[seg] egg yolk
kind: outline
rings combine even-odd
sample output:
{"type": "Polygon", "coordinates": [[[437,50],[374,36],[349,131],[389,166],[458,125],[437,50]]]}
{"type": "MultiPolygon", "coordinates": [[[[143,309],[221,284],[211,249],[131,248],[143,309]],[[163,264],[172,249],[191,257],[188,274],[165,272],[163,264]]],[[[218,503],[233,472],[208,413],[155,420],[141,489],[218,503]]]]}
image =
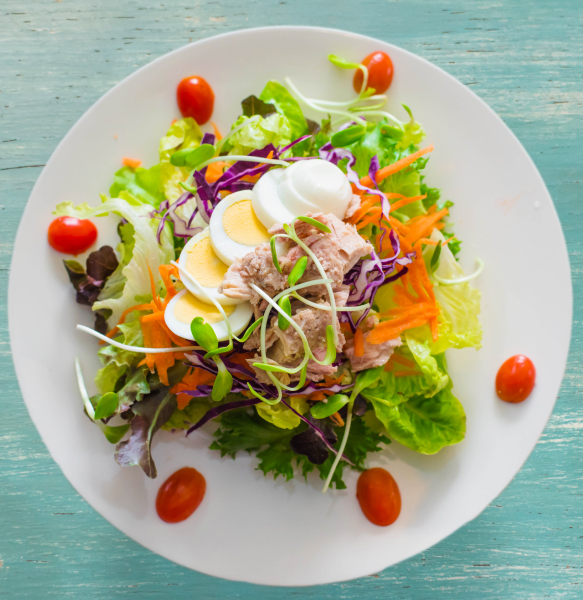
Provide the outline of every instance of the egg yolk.
{"type": "Polygon", "coordinates": [[[242,200],[233,204],[226,209],[223,215],[222,220],[223,228],[228,237],[240,244],[248,246],[256,246],[270,240],[270,236],[267,230],[257,217],[253,210],[251,200],[242,200]]]}
{"type": "Polygon", "coordinates": [[[208,235],[192,246],[187,253],[187,257],[184,267],[197,281],[203,287],[215,288],[222,284],[223,279],[229,267],[220,260],[213,250],[209,236],[208,235]]]}
{"type": "MultiPolygon", "coordinates": [[[[223,320],[221,313],[217,311],[214,305],[202,302],[190,293],[186,293],[177,301],[174,307],[174,315],[178,321],[185,323],[191,323],[194,318],[198,317],[202,317],[205,323],[212,324],[219,322],[223,320]]],[[[235,310],[235,306],[224,306],[223,309],[228,317],[235,310]]]]}

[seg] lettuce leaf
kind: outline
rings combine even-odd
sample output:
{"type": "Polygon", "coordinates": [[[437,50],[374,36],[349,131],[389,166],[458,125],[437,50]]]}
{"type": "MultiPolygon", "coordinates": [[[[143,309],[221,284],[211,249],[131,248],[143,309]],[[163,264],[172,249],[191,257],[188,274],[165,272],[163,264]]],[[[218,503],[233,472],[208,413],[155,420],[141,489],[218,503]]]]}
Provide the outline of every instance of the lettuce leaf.
{"type": "Polygon", "coordinates": [[[389,398],[373,397],[367,396],[371,401],[376,416],[383,425],[391,438],[415,451],[425,454],[434,454],[444,447],[462,441],[465,435],[466,419],[462,405],[451,392],[451,384],[433,396],[428,398],[420,395],[411,397],[406,401],[394,402],[389,398]]]}
{"type": "Polygon", "coordinates": [[[167,263],[174,259],[174,249],[172,232],[169,223],[162,233],[160,246],[156,237],[157,220],[148,218],[152,207],[139,201],[125,191],[120,193],[120,197],[108,199],[102,195],[102,204],[97,207],[90,207],[85,203],[75,207],[70,201],[57,205],[54,215],[74,216],[82,219],[91,217],[100,216],[113,212],[125,218],[134,227],[134,245],[131,258],[118,275],[116,270],[110,279],[115,277],[114,283],[119,287],[120,274],[126,279],[119,297],[104,298],[104,291],[100,295],[100,299],[93,304],[93,310],[108,309],[112,311],[111,318],[116,324],[122,312],[136,303],[136,297],[144,297],[151,294],[149,268],[152,272],[158,291],[163,291],[163,283],[159,274],[159,265],[167,263]]]}
{"type": "Polygon", "coordinates": [[[251,151],[263,148],[270,143],[276,146],[284,146],[288,144],[292,141],[292,129],[289,120],[284,116],[278,113],[274,113],[266,117],[256,115],[252,117],[240,116],[231,128],[234,129],[246,123],[240,130],[230,136],[225,144],[225,148],[230,154],[239,155],[248,155],[251,151]]]}
{"type": "Polygon", "coordinates": [[[287,119],[291,127],[291,140],[294,140],[308,133],[308,125],[299,104],[284,86],[276,81],[273,80],[268,82],[258,98],[264,102],[275,105],[277,111],[287,119]]]}
{"type": "MultiPolygon", "coordinates": [[[[441,309],[441,315],[444,325],[444,335],[451,347],[456,348],[474,347],[478,350],[481,346],[482,329],[479,319],[481,293],[468,282],[454,285],[436,285],[434,289],[435,295],[441,309]]],[[[455,280],[465,276],[463,270],[448,247],[444,245],[441,252],[439,262],[435,273],[443,279],[455,280]]],[[[435,228],[430,238],[442,242],[446,238],[435,228]]]]}
{"type": "MultiPolygon", "coordinates": [[[[432,356],[432,352],[428,341],[424,341],[418,338],[413,334],[406,332],[405,339],[408,347],[411,352],[413,357],[423,374],[423,377],[427,386],[422,394],[428,397],[433,396],[444,388],[449,383],[450,379],[446,369],[445,355],[432,356]]],[[[406,377],[398,379],[408,379],[406,377]]]]}
{"type": "Polygon", "coordinates": [[[172,124],[167,133],[160,141],[159,148],[160,163],[159,167],[161,183],[165,196],[170,202],[174,201],[184,193],[184,191],[179,184],[187,179],[188,173],[186,168],[174,166],[170,162],[170,156],[178,150],[189,148],[194,148],[200,145],[203,135],[198,125],[194,119],[189,117],[178,120],[172,124]]]}
{"type": "MultiPolygon", "coordinates": [[[[263,419],[279,428],[286,429],[293,429],[299,426],[301,422],[300,417],[295,414],[290,408],[281,403],[274,405],[270,405],[264,402],[256,405],[257,412],[263,419]]],[[[289,398],[289,402],[293,409],[302,414],[309,412],[309,406],[305,400],[293,396],[289,398]]]]}
{"type": "Polygon", "coordinates": [[[148,169],[140,167],[136,169],[128,167],[123,167],[114,174],[114,182],[110,189],[110,196],[114,198],[118,197],[122,191],[126,191],[139,200],[144,203],[149,204],[157,208],[164,199],[164,189],[162,185],[160,165],[156,165],[148,169]]]}

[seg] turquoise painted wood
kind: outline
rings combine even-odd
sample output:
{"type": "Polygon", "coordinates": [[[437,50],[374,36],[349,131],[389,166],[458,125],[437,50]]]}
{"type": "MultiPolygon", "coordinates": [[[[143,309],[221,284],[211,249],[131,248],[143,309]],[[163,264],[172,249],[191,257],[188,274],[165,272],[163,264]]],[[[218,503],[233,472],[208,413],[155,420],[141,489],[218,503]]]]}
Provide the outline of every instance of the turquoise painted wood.
{"type": "Polygon", "coordinates": [[[111,598],[121,596],[182,599],[288,599],[292,598],[427,599],[453,597],[466,600],[565,598],[583,598],[583,412],[582,399],[583,217],[582,189],[583,171],[583,6],[580,0],[371,0],[330,2],[323,0],[220,0],[208,2],[181,0],[1,0],[0,9],[0,598],[111,598]],[[537,164],[554,198],[568,242],[575,289],[574,334],[568,368],[556,409],[537,448],[515,480],[481,516],[429,551],[376,575],[348,583],[303,589],[264,588],[220,580],[183,569],[145,550],[108,524],[75,493],[47,452],[26,412],[13,370],[7,333],[6,292],[11,253],[16,229],[30,190],[55,146],[84,111],[117,82],[156,57],[190,42],[228,30],[275,24],[309,24],[349,29],[395,43],[430,60],[461,80],[493,107],[520,139],[537,164]]]}

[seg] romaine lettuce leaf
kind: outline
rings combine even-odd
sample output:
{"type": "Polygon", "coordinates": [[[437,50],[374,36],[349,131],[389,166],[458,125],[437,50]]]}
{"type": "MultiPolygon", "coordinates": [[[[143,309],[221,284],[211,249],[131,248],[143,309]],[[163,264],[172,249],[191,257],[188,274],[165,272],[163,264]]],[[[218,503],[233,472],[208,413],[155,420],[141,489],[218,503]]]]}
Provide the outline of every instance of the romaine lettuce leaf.
{"type": "Polygon", "coordinates": [[[278,113],[274,113],[264,118],[258,114],[252,117],[247,117],[243,115],[239,117],[232,127],[234,129],[245,123],[243,127],[229,137],[225,144],[225,148],[230,154],[239,155],[248,155],[251,151],[263,148],[270,143],[276,146],[284,146],[290,143],[292,139],[292,130],[289,120],[284,116],[278,113]]]}
{"type": "Polygon", "coordinates": [[[308,133],[308,125],[299,104],[284,86],[274,80],[268,82],[258,98],[264,102],[274,104],[279,113],[285,116],[291,127],[291,140],[294,140],[308,133]]]}
{"type": "MultiPolygon", "coordinates": [[[[479,319],[481,293],[468,282],[454,285],[436,285],[434,289],[436,299],[441,307],[441,316],[445,325],[445,335],[448,342],[453,348],[475,347],[477,349],[481,348],[482,329],[479,319]]],[[[464,272],[448,247],[444,246],[441,251],[438,266],[434,273],[444,279],[455,280],[465,276],[464,272]]],[[[435,228],[430,238],[442,242],[446,238],[435,228]]]]}
{"type": "MultiPolygon", "coordinates": [[[[428,341],[421,340],[410,333],[406,332],[404,337],[413,357],[423,374],[427,386],[422,395],[429,397],[434,395],[440,391],[447,385],[450,380],[447,370],[444,353],[437,356],[432,356],[431,349],[428,341]]],[[[407,379],[406,377],[400,379],[407,379]]]]}
{"type": "Polygon", "coordinates": [[[179,184],[187,179],[188,173],[187,168],[174,166],[170,162],[170,156],[178,150],[189,148],[194,148],[199,146],[202,139],[202,133],[198,125],[194,119],[189,118],[179,119],[173,123],[167,133],[160,141],[159,147],[160,165],[159,164],[161,183],[166,197],[171,203],[182,195],[184,191],[179,184]]]}
{"type": "Polygon", "coordinates": [[[118,197],[122,191],[126,191],[142,202],[149,204],[157,208],[164,199],[164,192],[160,172],[160,165],[156,165],[148,169],[140,167],[136,168],[124,167],[116,172],[114,176],[114,183],[110,189],[110,196],[114,198],[118,197]]]}
{"type": "Polygon", "coordinates": [[[372,397],[367,395],[373,406],[376,416],[383,425],[391,438],[416,451],[425,454],[434,454],[444,447],[462,441],[465,435],[466,419],[462,405],[451,392],[450,384],[432,397],[414,396],[406,401],[394,402],[390,398],[372,397]]]}

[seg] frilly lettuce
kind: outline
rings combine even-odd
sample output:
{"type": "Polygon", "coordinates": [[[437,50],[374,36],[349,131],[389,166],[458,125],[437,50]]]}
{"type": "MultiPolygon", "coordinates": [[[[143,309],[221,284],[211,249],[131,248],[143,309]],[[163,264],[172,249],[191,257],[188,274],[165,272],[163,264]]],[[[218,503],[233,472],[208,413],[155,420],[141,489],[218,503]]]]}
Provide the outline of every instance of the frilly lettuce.
{"type": "Polygon", "coordinates": [[[289,120],[284,116],[278,113],[274,113],[266,117],[258,115],[248,117],[241,115],[233,125],[232,130],[244,124],[244,126],[229,137],[225,145],[230,154],[239,155],[246,155],[254,150],[263,148],[270,143],[276,146],[284,146],[288,144],[292,141],[292,129],[289,120]]]}
{"type": "MultiPolygon", "coordinates": [[[[479,320],[481,292],[466,282],[461,284],[451,285],[436,285],[434,289],[435,295],[441,309],[441,317],[444,323],[444,334],[451,347],[456,348],[474,347],[478,350],[481,346],[482,330],[479,320]]],[[[434,273],[444,279],[455,280],[465,276],[463,270],[447,246],[443,246],[441,251],[438,266],[434,273]]],[[[430,238],[442,242],[446,238],[435,228],[430,238]]]]}
{"type": "Polygon", "coordinates": [[[164,199],[164,190],[162,184],[160,172],[160,165],[156,165],[148,169],[140,167],[136,168],[124,167],[116,172],[114,176],[114,183],[110,189],[110,195],[112,198],[119,197],[121,192],[126,191],[142,202],[149,204],[157,208],[164,199]]]}
{"type": "Polygon", "coordinates": [[[465,435],[466,419],[462,405],[451,392],[450,384],[435,395],[429,398],[422,396],[414,396],[406,401],[394,402],[392,398],[371,397],[367,394],[373,406],[377,418],[383,425],[391,438],[412,449],[423,454],[434,454],[445,446],[454,444],[462,441],[465,435]]]}
{"type": "MultiPolygon", "coordinates": [[[[294,429],[300,424],[301,420],[295,413],[282,403],[272,405],[262,402],[256,406],[257,412],[263,419],[276,426],[283,429],[294,429]]],[[[305,400],[293,396],[289,398],[289,402],[293,409],[301,414],[305,414],[309,410],[309,406],[305,400]]]]}
{"type": "Polygon", "coordinates": [[[180,187],[179,183],[185,181],[188,175],[188,170],[182,167],[173,166],[170,162],[170,156],[178,150],[197,147],[200,143],[202,139],[202,133],[198,125],[194,119],[189,117],[181,119],[172,124],[166,135],[160,140],[159,149],[160,164],[159,166],[162,185],[166,197],[171,203],[184,193],[184,190],[180,187]]]}
{"type": "MultiPolygon", "coordinates": [[[[285,117],[291,127],[291,140],[294,140],[304,135],[308,132],[308,128],[307,123],[299,104],[286,88],[282,84],[272,80],[267,83],[260,95],[260,100],[274,105],[279,113],[285,117]]],[[[280,145],[286,145],[285,143],[280,145]]]]}
{"type": "MultiPolygon", "coordinates": [[[[136,303],[136,297],[144,297],[151,293],[149,268],[152,272],[158,290],[162,291],[163,285],[159,272],[159,266],[167,263],[174,259],[173,237],[169,226],[163,231],[160,246],[155,235],[158,221],[149,218],[151,205],[143,204],[126,192],[121,192],[120,197],[108,199],[102,196],[102,204],[96,207],[90,207],[85,203],[75,207],[71,202],[65,202],[58,205],[54,214],[58,216],[74,216],[83,219],[107,214],[113,212],[126,219],[134,227],[134,246],[131,259],[121,272],[126,281],[122,292],[119,297],[100,300],[93,305],[93,310],[108,309],[112,311],[111,319],[116,324],[122,312],[136,303]]],[[[117,276],[115,271],[112,277],[117,276]]]]}

